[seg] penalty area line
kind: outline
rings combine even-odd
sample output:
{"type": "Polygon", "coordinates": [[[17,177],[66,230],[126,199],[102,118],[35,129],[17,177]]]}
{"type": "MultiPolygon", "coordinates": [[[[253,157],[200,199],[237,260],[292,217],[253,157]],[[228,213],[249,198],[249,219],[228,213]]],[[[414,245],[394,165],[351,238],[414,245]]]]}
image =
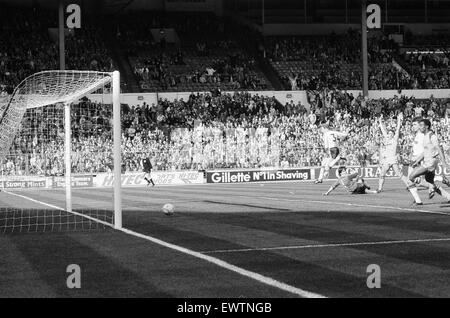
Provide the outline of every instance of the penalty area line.
{"type": "Polygon", "coordinates": [[[236,249],[230,249],[206,251],[201,253],[208,254],[231,253],[242,252],[265,251],[283,250],[304,249],[320,248],[339,247],[365,246],[376,245],[384,245],[399,244],[416,243],[441,242],[450,241],[449,236],[444,238],[417,239],[401,240],[373,241],[365,242],[334,243],[324,244],[316,244],[304,245],[288,246],[268,247],[258,248],[236,249]]]}
{"type": "MultiPolygon", "coordinates": [[[[154,237],[142,234],[125,228],[115,229],[126,234],[152,242],[156,244],[202,260],[238,274],[245,277],[249,278],[264,284],[304,298],[326,298],[326,296],[301,289],[287,284],[272,278],[234,265],[214,257],[206,255],[200,252],[198,252],[158,239],[154,237]]],[[[66,211],[63,208],[23,195],[16,194],[8,191],[2,191],[8,194],[20,197],[39,204],[56,209],[66,211]]],[[[89,217],[77,212],[72,211],[67,213],[72,213],[78,215],[83,216],[114,228],[111,224],[97,220],[97,219],[89,217]]]]}
{"type": "MultiPolygon", "coordinates": [[[[284,198],[279,198],[263,196],[253,196],[253,198],[258,199],[263,199],[275,201],[286,201],[290,202],[311,203],[331,205],[351,206],[358,207],[373,208],[384,209],[395,210],[412,212],[432,214],[445,215],[450,216],[450,213],[444,212],[426,210],[422,209],[410,208],[406,208],[391,206],[378,205],[362,204],[351,203],[339,202],[334,201],[334,202],[329,201],[317,200],[292,199],[284,198]]],[[[251,197],[249,196],[242,196],[245,197],[251,197]]]]}

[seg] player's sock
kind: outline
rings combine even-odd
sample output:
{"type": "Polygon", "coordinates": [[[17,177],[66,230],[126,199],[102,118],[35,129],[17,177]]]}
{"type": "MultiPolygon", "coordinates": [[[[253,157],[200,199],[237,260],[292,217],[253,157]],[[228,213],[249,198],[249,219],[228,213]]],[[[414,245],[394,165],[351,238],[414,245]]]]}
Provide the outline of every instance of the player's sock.
{"type": "Polygon", "coordinates": [[[384,178],[379,178],[379,180],[378,191],[380,192],[382,191],[385,180],[384,178]]]}
{"type": "Polygon", "coordinates": [[[416,203],[422,203],[422,202],[418,194],[418,191],[416,187],[413,187],[409,188],[409,190],[411,193],[416,203]]]}
{"type": "Polygon", "coordinates": [[[155,184],[153,180],[154,179],[150,179],[150,181],[153,187],[154,185],[155,187],[155,184]]]}
{"type": "Polygon", "coordinates": [[[409,176],[414,169],[413,169],[411,165],[409,165],[408,168],[407,177],[409,177],[409,176]]]}
{"type": "Polygon", "coordinates": [[[433,185],[433,186],[429,188],[429,199],[432,199],[434,196],[436,192],[440,194],[440,191],[437,190],[436,186],[433,185]]]}
{"type": "Polygon", "coordinates": [[[147,177],[143,178],[147,181],[147,185],[150,185],[148,184],[153,183],[153,181],[150,181],[147,177]]]}
{"type": "Polygon", "coordinates": [[[326,168],[325,167],[323,175],[321,180],[326,179],[328,179],[329,175],[329,171],[330,171],[328,167],[328,169],[326,168]]]}
{"type": "Polygon", "coordinates": [[[324,176],[325,168],[323,167],[321,167],[318,179],[317,180],[318,182],[322,182],[324,176]]]}

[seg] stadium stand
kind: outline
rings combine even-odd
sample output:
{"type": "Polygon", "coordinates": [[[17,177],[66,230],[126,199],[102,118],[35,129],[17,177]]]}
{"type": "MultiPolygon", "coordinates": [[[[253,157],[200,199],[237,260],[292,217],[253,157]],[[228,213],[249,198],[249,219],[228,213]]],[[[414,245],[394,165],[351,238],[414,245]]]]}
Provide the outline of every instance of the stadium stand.
{"type": "MultiPolygon", "coordinates": [[[[362,75],[360,59],[360,38],[355,30],[350,30],[347,34],[341,35],[290,37],[272,37],[266,42],[268,59],[283,81],[286,88],[293,90],[316,89],[331,87],[342,89],[357,89],[361,87],[362,75]]],[[[374,90],[393,89],[441,88],[448,87],[447,76],[448,66],[443,69],[434,68],[428,69],[427,76],[418,74],[416,69],[404,69],[401,65],[407,64],[399,54],[400,47],[394,42],[383,36],[379,36],[369,39],[369,88],[374,90]]]]}
{"type": "Polygon", "coordinates": [[[225,22],[213,17],[209,14],[191,15],[165,14],[161,16],[150,16],[134,15],[131,19],[124,18],[119,28],[119,39],[125,39],[122,43],[129,55],[129,59],[143,91],[206,91],[220,87],[223,90],[258,90],[271,88],[270,83],[256,64],[254,59],[232,39],[229,31],[225,29],[225,22]],[[154,37],[149,38],[150,29],[159,30],[163,28],[176,30],[177,42],[160,41],[154,37]],[[128,23],[128,19],[133,21],[128,23]]]}
{"type": "MultiPolygon", "coordinates": [[[[0,87],[11,94],[15,86],[29,75],[44,70],[59,69],[57,39],[52,36],[52,28],[57,27],[56,15],[49,11],[37,9],[21,9],[2,6],[0,10],[0,87]]],[[[104,44],[99,28],[88,23],[85,29],[69,32],[66,41],[66,69],[105,71],[110,71],[114,69],[114,63],[104,44]]]]}

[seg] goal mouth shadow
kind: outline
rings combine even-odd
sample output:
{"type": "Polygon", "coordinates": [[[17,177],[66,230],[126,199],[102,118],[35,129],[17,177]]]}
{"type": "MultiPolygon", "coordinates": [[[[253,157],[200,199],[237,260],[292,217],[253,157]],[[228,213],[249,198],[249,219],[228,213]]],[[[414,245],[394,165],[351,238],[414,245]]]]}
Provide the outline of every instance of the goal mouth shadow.
{"type": "Polygon", "coordinates": [[[0,208],[0,234],[29,233],[73,232],[80,231],[101,231],[110,229],[114,221],[114,212],[109,209],[77,209],[76,212],[69,212],[64,210],[50,209],[33,209],[11,208],[0,208]]]}

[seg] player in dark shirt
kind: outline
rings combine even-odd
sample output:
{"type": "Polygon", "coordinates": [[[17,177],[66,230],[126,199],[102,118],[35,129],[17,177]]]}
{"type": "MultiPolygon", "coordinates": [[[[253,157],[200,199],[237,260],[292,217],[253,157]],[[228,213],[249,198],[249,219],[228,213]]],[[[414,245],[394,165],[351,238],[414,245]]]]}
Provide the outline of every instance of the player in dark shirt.
{"type": "Polygon", "coordinates": [[[339,177],[337,181],[333,184],[327,192],[322,195],[327,196],[336,188],[340,185],[344,186],[345,189],[351,194],[375,194],[378,192],[374,190],[370,190],[370,188],[365,182],[363,178],[359,176],[357,172],[352,173],[348,173],[345,168],[346,167],[342,166],[338,168],[338,173],[339,177]]]}
{"type": "Polygon", "coordinates": [[[143,166],[145,174],[145,175],[144,179],[147,181],[148,185],[152,184],[152,186],[155,186],[155,184],[152,178],[151,173],[153,167],[149,158],[144,158],[143,162],[143,166]]]}

